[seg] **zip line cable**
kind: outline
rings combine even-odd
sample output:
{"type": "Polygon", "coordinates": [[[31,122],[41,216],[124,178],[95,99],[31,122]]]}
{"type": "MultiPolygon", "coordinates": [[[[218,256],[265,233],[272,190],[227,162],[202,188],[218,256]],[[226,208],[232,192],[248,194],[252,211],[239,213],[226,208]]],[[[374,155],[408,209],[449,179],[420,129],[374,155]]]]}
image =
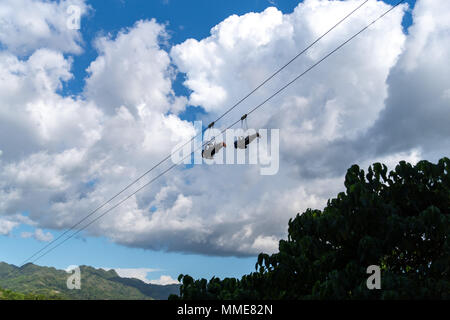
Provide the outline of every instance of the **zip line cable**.
{"type": "Polygon", "coordinates": [[[183,161],[202,148],[208,143],[221,135],[226,131],[242,120],[239,119],[221,131],[221,133],[215,136],[208,141],[203,143],[200,147],[196,149],[188,155],[183,158],[177,163],[174,164],[151,180],[139,188],[131,194],[97,217],[82,228],[77,230],[69,236],[59,243],[42,254],[32,261],[33,263],[35,262],[64,243],[65,242],[88,227],[101,218],[111,211],[119,206],[127,200],[149,185],[163,175],[175,167],[181,164],[183,161]]]}
{"type": "MultiPolygon", "coordinates": [[[[313,42],[295,56],[265,80],[248,94],[242,98],[209,125],[208,128],[212,127],[217,122],[243,102],[264,85],[283,70],[295,60],[302,55],[323,38],[368,2],[370,0],[366,0],[354,9],[313,42]]],[[[103,208],[112,201],[159,166],[170,158],[171,153],[155,165],[133,181],[107,201],[102,204],[60,235],[42,248],[29,257],[20,264],[22,265],[40,253],[71,231],[91,216],[103,208]]],[[[206,129],[199,133],[174,151],[175,152],[180,150],[204,132],[206,129]]]]}
{"type": "MultiPolygon", "coordinates": [[[[366,26],[345,41],[340,45],[316,62],[303,72],[281,88],[261,103],[250,110],[247,114],[251,114],[288,87],[322,62],[332,55],[375,23],[393,10],[406,0],[400,0],[398,3],[386,11],[366,26]]],[[[131,194],[106,211],[86,225],[69,236],[55,246],[51,248],[32,261],[35,262],[64,243],[71,238],[85,229],[130,198],[162,176],[172,169],[180,164],[200,148],[198,148],[192,152],[177,163],[174,164],[151,180],[139,188],[131,194]]],[[[220,136],[226,131],[238,123],[241,119],[240,118],[225,129],[222,130],[220,134],[216,135],[213,139],[220,136]]],[[[208,142],[206,142],[200,147],[202,148],[208,142]]]]}

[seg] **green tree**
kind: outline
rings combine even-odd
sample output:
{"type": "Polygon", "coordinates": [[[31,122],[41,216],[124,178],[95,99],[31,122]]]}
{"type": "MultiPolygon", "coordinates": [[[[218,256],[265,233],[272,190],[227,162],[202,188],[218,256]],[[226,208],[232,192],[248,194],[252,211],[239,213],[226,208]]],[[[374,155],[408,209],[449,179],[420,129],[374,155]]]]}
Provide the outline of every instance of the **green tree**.
{"type": "Polygon", "coordinates": [[[49,299],[49,298],[43,295],[39,295],[28,293],[27,294],[19,293],[9,290],[0,288],[0,300],[45,300],[49,299]]]}
{"type": "Polygon", "coordinates": [[[414,166],[402,161],[389,174],[386,165],[376,163],[369,167],[367,174],[355,164],[347,172],[345,179],[346,192],[339,193],[336,198],[329,200],[323,211],[309,209],[289,221],[288,238],[279,242],[279,252],[272,255],[259,254],[255,272],[244,276],[240,280],[212,278],[209,282],[204,279],[196,280],[187,275],[180,275],[179,279],[182,283],[179,296],[172,295],[170,299],[380,299],[450,299],[450,160],[444,157],[436,164],[422,160],[414,166]],[[381,290],[367,288],[367,267],[371,265],[378,265],[381,270],[381,290]]]}

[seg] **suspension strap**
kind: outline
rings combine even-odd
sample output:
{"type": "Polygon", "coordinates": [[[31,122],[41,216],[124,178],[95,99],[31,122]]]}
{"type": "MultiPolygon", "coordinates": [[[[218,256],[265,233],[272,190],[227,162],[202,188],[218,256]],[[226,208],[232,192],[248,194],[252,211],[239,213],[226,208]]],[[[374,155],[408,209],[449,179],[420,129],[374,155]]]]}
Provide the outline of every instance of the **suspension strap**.
{"type": "Polygon", "coordinates": [[[246,130],[248,130],[247,119],[247,114],[245,114],[241,117],[240,121],[241,119],[241,129],[246,130]]]}

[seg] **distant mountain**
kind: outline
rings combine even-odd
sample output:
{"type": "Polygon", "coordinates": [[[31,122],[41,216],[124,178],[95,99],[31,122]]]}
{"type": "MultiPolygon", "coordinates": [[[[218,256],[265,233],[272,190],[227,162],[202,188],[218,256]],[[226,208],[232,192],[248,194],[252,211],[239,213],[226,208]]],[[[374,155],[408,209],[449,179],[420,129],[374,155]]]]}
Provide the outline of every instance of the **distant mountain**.
{"type": "Polygon", "coordinates": [[[11,290],[24,295],[28,294],[32,297],[35,295],[40,297],[44,296],[51,299],[75,299],[80,300],[90,299],[97,300],[122,299],[144,300],[148,299],[163,300],[167,299],[170,294],[179,294],[179,285],[158,285],[148,284],[138,279],[130,278],[122,278],[113,270],[106,271],[102,269],[97,269],[87,266],[80,266],[81,276],[81,290],[69,290],[66,284],[67,280],[70,275],[66,271],[57,269],[50,267],[42,267],[29,263],[20,268],[0,261],[0,288],[6,289],[0,292],[9,292],[6,290],[11,290]]]}

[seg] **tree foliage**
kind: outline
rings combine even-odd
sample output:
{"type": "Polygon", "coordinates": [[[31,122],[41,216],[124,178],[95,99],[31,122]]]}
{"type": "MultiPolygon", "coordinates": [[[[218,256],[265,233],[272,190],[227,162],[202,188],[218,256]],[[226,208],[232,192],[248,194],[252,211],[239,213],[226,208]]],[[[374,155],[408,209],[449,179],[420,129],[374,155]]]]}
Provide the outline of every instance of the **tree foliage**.
{"type": "Polygon", "coordinates": [[[450,299],[450,160],[444,157],[436,164],[422,160],[414,166],[402,160],[391,173],[384,164],[376,163],[369,167],[367,174],[355,164],[348,170],[345,179],[346,191],[338,194],[336,198],[329,200],[323,211],[309,209],[289,221],[288,238],[279,242],[279,252],[271,255],[259,254],[256,266],[256,271],[239,279],[228,278],[221,280],[217,278],[195,280],[188,275],[180,275],[180,296],[171,296],[170,299],[417,299],[450,299]],[[381,290],[368,290],[366,283],[368,276],[367,267],[371,265],[379,265],[381,270],[381,290]]]}
{"type": "Polygon", "coordinates": [[[0,288],[0,300],[48,300],[49,298],[43,295],[39,295],[30,293],[19,293],[9,290],[0,288]]]}

